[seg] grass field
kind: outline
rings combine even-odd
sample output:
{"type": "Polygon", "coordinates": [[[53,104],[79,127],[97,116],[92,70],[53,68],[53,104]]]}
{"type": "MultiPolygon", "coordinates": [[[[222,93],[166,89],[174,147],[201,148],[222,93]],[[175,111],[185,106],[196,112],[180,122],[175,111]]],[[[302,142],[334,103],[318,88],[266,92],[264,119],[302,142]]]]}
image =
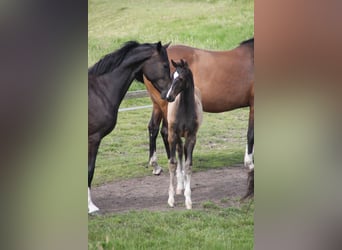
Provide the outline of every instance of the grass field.
{"type": "MultiPolygon", "coordinates": [[[[128,40],[136,40],[140,42],[156,42],[160,40],[164,43],[184,44],[206,49],[225,50],[235,47],[242,41],[254,36],[254,1],[231,1],[209,0],[203,1],[181,0],[170,1],[162,0],[143,1],[133,0],[124,1],[112,0],[90,0],[88,18],[88,65],[90,66],[99,60],[102,56],[115,50],[128,40]]],[[[124,214],[97,216],[90,216],[88,224],[88,249],[253,249],[254,200],[248,210],[245,204],[241,207],[223,208],[210,206],[210,201],[199,211],[142,212],[134,211],[124,214]]],[[[146,167],[148,163],[148,135],[147,126],[151,113],[151,108],[132,111],[120,112],[116,129],[101,141],[93,183],[94,186],[115,180],[150,175],[152,170],[146,167]]],[[[246,140],[248,112],[246,108],[219,114],[204,113],[203,123],[198,134],[198,139],[194,153],[194,171],[201,171],[212,168],[216,168],[242,162],[246,140]]],[[[167,172],[167,160],[162,141],[159,135],[157,142],[158,159],[163,168],[167,172]]],[[[124,100],[120,108],[152,104],[149,98],[124,100]]],[[[129,90],[145,89],[143,84],[134,82],[129,90]]]]}

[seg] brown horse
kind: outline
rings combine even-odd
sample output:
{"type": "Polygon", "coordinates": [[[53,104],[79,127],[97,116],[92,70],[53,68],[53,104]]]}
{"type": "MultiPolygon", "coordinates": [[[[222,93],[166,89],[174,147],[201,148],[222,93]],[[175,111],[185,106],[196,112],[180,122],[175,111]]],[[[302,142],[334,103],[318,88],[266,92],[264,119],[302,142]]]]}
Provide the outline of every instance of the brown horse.
{"type": "Polygon", "coordinates": [[[201,101],[200,91],[194,85],[192,73],[186,62],[182,60],[178,63],[171,60],[172,64],[176,69],[173,75],[171,85],[166,94],[166,98],[169,103],[167,116],[168,122],[168,139],[170,150],[169,170],[170,178],[169,193],[168,204],[172,207],[174,207],[174,178],[177,170],[177,187],[176,191],[179,195],[184,189],[185,203],[187,210],[192,208],[190,181],[191,183],[192,165],[192,160],[193,152],[196,142],[197,132],[202,121],[203,111],[201,101]],[[183,167],[183,153],[185,157],[184,170],[183,167]],[[182,137],[186,139],[183,147],[182,137]],[[178,153],[178,162],[176,156],[176,149],[178,153]]]}
{"type": "MultiPolygon", "coordinates": [[[[182,45],[169,46],[167,50],[169,60],[178,60],[183,59],[187,61],[192,72],[195,86],[201,90],[203,110],[207,112],[217,113],[250,106],[249,120],[247,136],[247,143],[244,162],[253,172],[254,166],[253,159],[254,137],[254,38],[242,42],[238,47],[231,50],[225,51],[212,51],[199,49],[182,45]]],[[[161,132],[167,153],[168,158],[170,158],[170,151],[167,141],[167,101],[162,99],[158,90],[144,77],[144,82],[152,100],[153,104],[152,116],[149,124],[150,146],[150,159],[149,164],[152,165],[154,174],[159,174],[162,168],[157,164],[156,150],[156,138],[158,134],[161,121],[163,122],[161,132]]],[[[171,74],[175,70],[171,65],[171,74]]]]}

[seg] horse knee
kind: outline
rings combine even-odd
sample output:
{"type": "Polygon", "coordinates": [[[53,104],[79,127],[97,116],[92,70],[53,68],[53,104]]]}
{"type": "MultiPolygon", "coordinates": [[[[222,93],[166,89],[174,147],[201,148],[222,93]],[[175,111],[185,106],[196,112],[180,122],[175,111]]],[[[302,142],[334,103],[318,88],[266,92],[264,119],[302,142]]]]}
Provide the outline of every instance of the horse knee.
{"type": "Polygon", "coordinates": [[[150,137],[156,137],[159,131],[159,127],[156,126],[150,122],[148,126],[149,133],[150,137]]]}
{"type": "Polygon", "coordinates": [[[162,137],[167,139],[168,137],[168,128],[166,126],[162,126],[160,133],[161,133],[162,137]]]}

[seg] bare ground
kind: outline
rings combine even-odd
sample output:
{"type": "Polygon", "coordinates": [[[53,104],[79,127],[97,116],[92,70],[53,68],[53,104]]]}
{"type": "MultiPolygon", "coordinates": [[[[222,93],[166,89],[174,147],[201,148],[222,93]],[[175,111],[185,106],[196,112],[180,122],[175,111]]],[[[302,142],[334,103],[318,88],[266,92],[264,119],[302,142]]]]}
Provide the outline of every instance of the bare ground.
{"type": "MultiPolygon", "coordinates": [[[[168,172],[164,172],[159,176],[150,176],[125,180],[104,184],[104,185],[92,188],[92,198],[94,202],[100,209],[101,213],[109,213],[126,212],[134,210],[163,211],[166,210],[185,210],[184,199],[184,195],[175,195],[175,208],[170,208],[167,204],[168,195],[169,177],[168,172]]],[[[193,209],[202,209],[204,202],[210,201],[221,207],[239,206],[241,197],[243,197],[247,190],[247,183],[248,169],[243,167],[243,164],[217,169],[193,173],[191,182],[193,209]]]]}

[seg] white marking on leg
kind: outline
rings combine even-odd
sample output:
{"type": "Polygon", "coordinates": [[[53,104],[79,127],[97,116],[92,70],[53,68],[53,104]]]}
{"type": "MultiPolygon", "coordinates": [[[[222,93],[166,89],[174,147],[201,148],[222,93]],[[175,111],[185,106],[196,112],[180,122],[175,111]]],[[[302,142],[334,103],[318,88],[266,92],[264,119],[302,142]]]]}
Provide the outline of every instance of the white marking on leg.
{"type": "Polygon", "coordinates": [[[88,212],[89,214],[100,210],[99,209],[97,206],[95,206],[91,199],[90,189],[88,187],[88,212]]]}
{"type": "Polygon", "coordinates": [[[174,207],[174,197],[175,193],[173,184],[174,182],[175,173],[175,169],[173,167],[171,163],[169,165],[170,178],[169,193],[168,203],[170,207],[174,207]]]}
{"type": "Polygon", "coordinates": [[[254,151],[254,147],[253,145],[253,150],[251,154],[248,154],[248,144],[246,144],[246,149],[244,159],[244,163],[245,167],[249,167],[247,168],[252,169],[254,168],[253,157],[254,151]]]}
{"type": "Polygon", "coordinates": [[[187,209],[192,209],[191,192],[191,172],[190,174],[186,174],[184,180],[185,178],[185,189],[184,193],[185,199],[185,204],[187,209]]]}
{"type": "Polygon", "coordinates": [[[155,163],[157,160],[157,156],[156,151],[155,151],[150,159],[149,164],[152,165],[154,161],[155,163]]]}
{"type": "Polygon", "coordinates": [[[254,163],[252,162],[249,166],[250,171],[251,170],[254,169],[254,163]]]}
{"type": "Polygon", "coordinates": [[[178,161],[177,168],[177,172],[176,170],[177,176],[177,183],[176,194],[182,194],[182,193],[184,189],[184,177],[183,164],[178,161]]]}

